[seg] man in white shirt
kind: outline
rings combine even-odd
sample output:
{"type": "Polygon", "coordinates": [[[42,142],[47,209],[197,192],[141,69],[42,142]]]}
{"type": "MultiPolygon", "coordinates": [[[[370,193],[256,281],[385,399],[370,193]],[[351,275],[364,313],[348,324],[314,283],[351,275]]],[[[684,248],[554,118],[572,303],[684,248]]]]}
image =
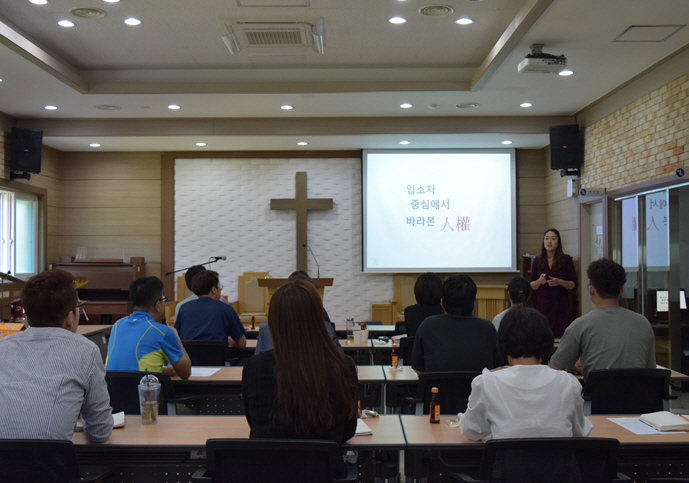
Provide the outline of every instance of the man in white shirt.
{"type": "Polygon", "coordinates": [[[112,413],[101,354],[97,346],[86,338],[76,333],[79,321],[79,302],[72,275],[62,270],[51,270],[32,277],[25,285],[21,296],[29,327],[23,332],[0,338],[0,439],[57,439],[70,441],[79,415],[83,417],[83,427],[86,435],[92,442],[104,442],[109,438],[113,427],[112,413]]]}

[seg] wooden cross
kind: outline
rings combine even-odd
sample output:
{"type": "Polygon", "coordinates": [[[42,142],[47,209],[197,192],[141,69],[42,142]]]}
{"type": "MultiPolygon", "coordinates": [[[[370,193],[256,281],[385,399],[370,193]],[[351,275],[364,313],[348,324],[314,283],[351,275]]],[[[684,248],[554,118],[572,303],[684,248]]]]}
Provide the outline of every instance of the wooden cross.
{"type": "Polygon", "coordinates": [[[275,210],[296,210],[296,227],[297,231],[296,242],[296,270],[300,270],[307,271],[307,248],[303,245],[307,245],[307,214],[308,210],[331,210],[333,207],[333,198],[308,199],[307,194],[307,172],[297,172],[295,178],[295,190],[296,194],[294,199],[271,199],[270,209],[275,210]]]}

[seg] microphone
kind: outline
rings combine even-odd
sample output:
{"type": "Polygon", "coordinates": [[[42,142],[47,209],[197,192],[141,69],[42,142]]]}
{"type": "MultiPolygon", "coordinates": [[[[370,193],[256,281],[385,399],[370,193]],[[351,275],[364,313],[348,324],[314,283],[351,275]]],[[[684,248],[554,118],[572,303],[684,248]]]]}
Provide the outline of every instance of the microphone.
{"type": "Polygon", "coordinates": [[[216,260],[215,261],[223,260],[223,261],[227,260],[227,257],[225,256],[214,256],[212,257],[209,258],[216,260]]]}
{"type": "Polygon", "coordinates": [[[302,245],[302,246],[307,248],[311,253],[317,266],[317,278],[320,278],[320,270],[319,265],[315,256],[312,250],[309,245],[305,244],[302,245]]]}

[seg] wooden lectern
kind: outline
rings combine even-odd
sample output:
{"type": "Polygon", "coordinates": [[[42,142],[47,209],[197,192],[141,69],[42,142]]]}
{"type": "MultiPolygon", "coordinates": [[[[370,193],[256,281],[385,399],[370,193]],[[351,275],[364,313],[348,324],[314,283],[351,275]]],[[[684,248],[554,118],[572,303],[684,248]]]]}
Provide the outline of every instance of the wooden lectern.
{"type": "MultiPolygon", "coordinates": [[[[289,280],[286,278],[264,278],[262,279],[258,279],[258,283],[259,287],[264,287],[268,288],[269,300],[270,300],[277,289],[289,280]]],[[[333,285],[333,278],[317,278],[312,280],[322,300],[324,296],[324,288],[333,285]]]]}

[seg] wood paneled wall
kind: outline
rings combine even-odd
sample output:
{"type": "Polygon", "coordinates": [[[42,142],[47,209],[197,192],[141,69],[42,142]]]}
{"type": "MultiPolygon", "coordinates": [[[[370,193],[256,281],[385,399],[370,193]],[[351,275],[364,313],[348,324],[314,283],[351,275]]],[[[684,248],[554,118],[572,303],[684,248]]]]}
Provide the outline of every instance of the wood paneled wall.
{"type": "Polygon", "coordinates": [[[59,256],[74,256],[77,247],[87,247],[89,258],[123,258],[128,261],[131,256],[145,256],[148,275],[160,276],[161,246],[161,222],[160,153],[154,152],[138,153],[62,153],[60,191],[58,200],[59,256]]]}

